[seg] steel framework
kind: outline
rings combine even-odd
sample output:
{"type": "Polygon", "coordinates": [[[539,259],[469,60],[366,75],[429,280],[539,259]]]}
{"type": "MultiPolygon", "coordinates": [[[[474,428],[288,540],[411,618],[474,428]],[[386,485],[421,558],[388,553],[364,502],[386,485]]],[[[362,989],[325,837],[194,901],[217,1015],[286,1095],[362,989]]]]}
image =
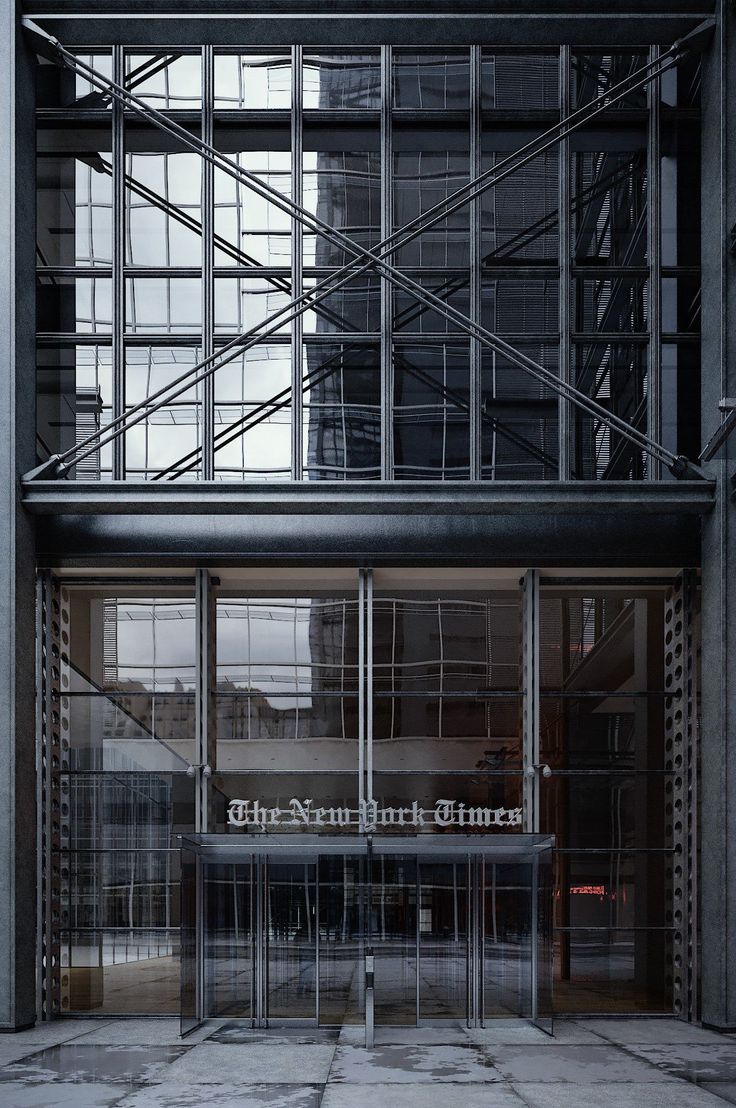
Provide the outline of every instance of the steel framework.
{"type": "MultiPolygon", "coordinates": [[[[206,390],[216,369],[294,320],[358,276],[374,269],[382,278],[384,291],[388,283],[406,292],[422,306],[434,310],[475,341],[471,344],[471,375],[478,372],[477,346],[487,347],[578,408],[679,476],[706,476],[694,463],[665,449],[650,433],[658,425],[650,410],[648,433],[644,433],[570,384],[564,366],[559,377],[428,290],[386,261],[388,256],[468,203],[475,204],[479,196],[542,152],[559,143],[628,93],[653,81],[691,51],[704,48],[713,27],[709,20],[661,53],[617,85],[451,195],[387,237],[374,250],[366,250],[255,176],[145,103],[117,81],[110,81],[27,20],[26,24],[39,51],[84,76],[92,84],[111,96],[120,109],[128,108],[201,155],[210,173],[215,165],[304,226],[355,258],[304,293],[291,286],[292,301],[278,312],[216,351],[211,348],[211,311],[204,311],[205,358],[185,373],[125,412],[121,402],[111,423],[26,475],[26,482],[62,475],[106,445],[120,443],[125,432],[196,384],[204,381],[206,390]]],[[[212,250],[211,228],[202,226],[205,255],[212,250]]],[[[203,458],[211,458],[215,443],[204,436],[203,458]]],[[[478,471],[477,460],[471,463],[471,474],[478,471]]],[[[207,462],[202,476],[212,476],[207,462]]]]}

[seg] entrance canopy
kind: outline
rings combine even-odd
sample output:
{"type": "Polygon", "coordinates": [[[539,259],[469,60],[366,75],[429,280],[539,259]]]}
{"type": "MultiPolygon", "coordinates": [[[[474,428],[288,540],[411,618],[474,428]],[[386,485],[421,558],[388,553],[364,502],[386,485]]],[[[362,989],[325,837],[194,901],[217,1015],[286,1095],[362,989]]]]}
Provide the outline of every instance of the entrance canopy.
{"type": "Polygon", "coordinates": [[[372,1043],[374,1025],[456,1022],[478,1027],[497,1016],[520,1015],[552,1033],[552,836],[533,834],[314,835],[312,834],[197,834],[181,838],[182,939],[181,992],[182,1035],[209,1017],[241,1019],[256,1027],[295,1022],[315,1025],[366,1024],[366,1043],[372,1043]]]}

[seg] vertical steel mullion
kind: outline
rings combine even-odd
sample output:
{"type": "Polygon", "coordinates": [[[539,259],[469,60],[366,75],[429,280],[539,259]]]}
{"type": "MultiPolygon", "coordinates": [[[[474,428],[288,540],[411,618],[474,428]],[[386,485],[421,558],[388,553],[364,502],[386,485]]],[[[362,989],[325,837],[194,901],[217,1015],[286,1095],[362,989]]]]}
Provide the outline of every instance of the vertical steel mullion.
{"type": "MultiPolygon", "coordinates": [[[[210,358],[214,349],[214,167],[211,160],[202,158],[201,214],[202,230],[202,339],[201,358],[210,358]]],[[[214,476],[215,375],[209,374],[202,383],[201,404],[201,429],[202,464],[201,479],[211,481],[214,476]]],[[[202,109],[201,128],[203,141],[210,146],[214,146],[214,59],[212,46],[202,46],[202,109]]]]}
{"type": "MultiPolygon", "coordinates": [[[[381,476],[383,480],[391,480],[394,474],[393,441],[394,374],[392,342],[393,326],[393,293],[391,284],[382,273],[380,279],[381,335],[380,363],[381,367],[381,476]]],[[[392,52],[390,46],[384,44],[381,48],[381,133],[380,140],[381,162],[381,240],[387,239],[391,235],[393,218],[392,188],[393,178],[392,151],[392,52]]]]}
{"type": "MultiPolygon", "coordinates": [[[[482,344],[476,339],[470,339],[469,387],[470,401],[470,452],[469,475],[471,482],[482,479],[482,344]]],[[[470,54],[471,85],[470,128],[470,180],[480,177],[482,169],[482,111],[481,88],[481,46],[472,46],[470,54]]],[[[481,227],[481,198],[477,197],[469,204],[470,230],[470,296],[469,317],[474,322],[481,323],[481,258],[482,254],[481,227]]]]}
{"type": "MultiPolygon", "coordinates": [[[[292,480],[303,480],[304,465],[303,450],[303,314],[299,312],[291,322],[292,442],[292,480]]],[[[293,202],[299,205],[303,204],[303,47],[295,44],[292,48],[291,156],[292,160],[291,183],[293,202]]],[[[299,219],[293,218],[291,224],[291,298],[295,299],[301,296],[304,287],[303,272],[303,226],[299,219]]]]}
{"type": "Polygon", "coordinates": [[[365,748],[366,752],[365,771],[365,797],[368,802],[372,801],[374,796],[373,783],[373,702],[374,695],[373,682],[373,570],[369,568],[365,572],[365,583],[366,587],[365,598],[366,619],[365,626],[365,716],[366,720],[365,735],[365,748]]]}
{"type": "MultiPolygon", "coordinates": [[[[560,139],[558,150],[558,202],[559,274],[559,326],[560,330],[559,371],[560,380],[565,383],[572,383],[571,354],[571,257],[572,251],[571,228],[571,157],[570,136],[560,139]]],[[[571,445],[572,411],[569,401],[560,396],[558,404],[558,478],[565,481],[571,479],[571,445]]],[[[559,65],[560,116],[563,120],[571,114],[571,91],[570,47],[563,44],[560,48],[559,65]]]]}
{"type": "Polygon", "coordinates": [[[320,1020],[320,907],[320,875],[319,871],[320,867],[321,856],[319,853],[315,858],[315,967],[315,1017],[317,1026],[319,1026],[320,1020]]]}
{"type": "Polygon", "coordinates": [[[485,1028],[485,898],[486,894],[485,885],[486,863],[485,856],[480,855],[477,862],[478,880],[478,955],[479,1002],[477,1015],[480,1026],[485,1028]]]}
{"type": "Polygon", "coordinates": [[[212,625],[213,616],[210,579],[207,569],[197,569],[195,577],[195,597],[196,655],[195,699],[196,709],[195,730],[196,752],[195,785],[195,830],[199,833],[207,833],[208,826],[209,777],[205,776],[204,769],[212,764],[211,733],[215,724],[211,707],[212,682],[213,678],[211,653],[214,629],[212,625]]]}
{"type": "MultiPolygon", "coordinates": [[[[662,441],[661,378],[662,363],[661,342],[661,193],[660,114],[661,81],[658,77],[651,80],[647,86],[649,110],[648,120],[647,213],[647,230],[649,285],[648,295],[649,311],[649,337],[648,370],[646,391],[647,399],[647,435],[656,442],[662,441]]],[[[650,455],[647,459],[647,479],[660,480],[662,476],[661,460],[650,455]]],[[[650,49],[650,62],[656,62],[660,52],[656,46],[650,49]]],[[[677,452],[677,444],[672,448],[677,452]]]]}
{"type": "Polygon", "coordinates": [[[475,1026],[476,1006],[476,952],[477,934],[475,892],[475,871],[473,855],[468,855],[466,865],[466,918],[467,922],[466,947],[466,1027],[475,1026]]]}
{"type": "Polygon", "coordinates": [[[538,892],[539,872],[539,857],[535,856],[531,866],[531,896],[532,900],[531,907],[531,940],[530,965],[531,987],[531,1019],[536,1023],[539,1019],[538,997],[539,985],[539,960],[538,956],[539,934],[538,892]]]}
{"type": "MultiPolygon", "coordinates": [[[[124,275],[125,253],[125,190],[124,185],[125,163],[124,130],[124,110],[118,99],[113,99],[111,111],[112,141],[112,291],[112,346],[111,350],[112,370],[112,406],[111,417],[114,421],[123,414],[125,409],[125,352],[124,343],[125,321],[125,292],[124,275]]],[[[119,480],[125,479],[125,434],[115,436],[112,442],[112,479],[119,480]]],[[[119,45],[112,48],[113,80],[121,86],[125,81],[123,48],[119,45]]]]}
{"type": "Polygon", "coordinates": [[[539,831],[539,775],[538,771],[539,755],[539,578],[537,569],[529,569],[524,575],[522,589],[522,684],[523,748],[523,831],[535,833],[539,831]]]}
{"type": "Polygon", "coordinates": [[[415,983],[415,1007],[416,1025],[419,1026],[421,1015],[420,974],[421,923],[420,918],[421,892],[421,867],[419,856],[415,854],[415,895],[416,899],[415,912],[415,962],[416,966],[415,983]]]}
{"type": "Polygon", "coordinates": [[[365,606],[366,594],[365,570],[360,569],[358,579],[358,823],[360,832],[365,833],[366,825],[364,813],[365,797],[365,714],[366,693],[365,680],[365,661],[366,647],[365,636],[366,614],[365,606]]]}
{"type": "Polygon", "coordinates": [[[205,922],[203,887],[203,864],[201,855],[197,852],[195,864],[195,907],[196,913],[195,932],[196,954],[196,999],[195,1007],[197,1022],[201,1023],[205,1017],[204,1013],[205,993],[205,938],[204,934],[205,922]]]}

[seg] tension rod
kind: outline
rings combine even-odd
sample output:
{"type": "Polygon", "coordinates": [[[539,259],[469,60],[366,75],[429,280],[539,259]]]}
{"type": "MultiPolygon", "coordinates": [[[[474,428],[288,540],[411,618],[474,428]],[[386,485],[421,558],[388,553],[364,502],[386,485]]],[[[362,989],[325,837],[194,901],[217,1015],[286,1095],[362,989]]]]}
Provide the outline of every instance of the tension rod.
{"type": "MultiPolygon", "coordinates": [[[[442,302],[388,264],[375,253],[358,247],[346,236],[336,231],[205,144],[122,88],[76,58],[28,20],[24,20],[34,37],[41,40],[41,52],[86,75],[90,82],[110,91],[114,98],[180,139],[230,175],[246,182],[258,194],[360,259],[365,258],[367,262],[356,271],[352,262],[326,280],[330,293],[335,291],[335,278],[347,271],[349,280],[368,269],[377,268],[384,277],[425,304],[432,307],[564,397],[666,463],[679,475],[690,465],[685,458],[678,458],[571,386],[561,382],[550,372],[442,302]]],[[[377,248],[391,253],[516,169],[605,109],[626,93],[646,83],[675,64],[682,54],[699,46],[710,33],[712,23],[705,23],[666,52],[621,82],[591,104],[579,110],[499,165],[406,225],[377,248]]],[[[75,454],[79,462],[155,409],[150,402],[179,383],[173,382],[141,403],[146,411],[132,419],[134,408],[63,454],[51,459],[27,477],[67,470],[73,465],[65,460],[75,454]],[[81,455],[80,449],[97,439],[97,446],[81,455]]],[[[195,383],[195,375],[206,363],[221,357],[227,346],[183,375],[188,387],[195,383]]],[[[241,335],[232,345],[244,349],[241,335]]],[[[313,302],[320,287],[309,290],[313,302]]],[[[173,394],[157,406],[171,401],[173,394]]]]}

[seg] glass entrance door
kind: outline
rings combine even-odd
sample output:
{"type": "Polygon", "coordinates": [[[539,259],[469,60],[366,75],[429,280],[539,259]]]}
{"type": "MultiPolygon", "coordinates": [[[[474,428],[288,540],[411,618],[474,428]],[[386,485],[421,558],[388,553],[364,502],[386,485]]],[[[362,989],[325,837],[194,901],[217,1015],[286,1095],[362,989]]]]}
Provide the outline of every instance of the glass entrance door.
{"type": "Polygon", "coordinates": [[[265,957],[265,1019],[281,1021],[291,1019],[317,1021],[318,910],[316,870],[318,861],[314,859],[267,860],[265,864],[265,911],[263,924],[264,940],[259,944],[261,956],[265,957]]]}
{"type": "Polygon", "coordinates": [[[257,836],[242,850],[232,836],[199,836],[187,840],[182,850],[182,1027],[190,1031],[199,1020],[215,1016],[247,1020],[255,1027],[291,1021],[328,1026],[365,1022],[367,955],[372,954],[375,1024],[414,1025],[440,1021],[478,1026],[498,1016],[528,1018],[549,1032],[552,1018],[551,839],[541,836],[501,837],[494,849],[479,836],[428,836],[338,840],[300,844],[291,836],[257,836]]]}
{"type": "Polygon", "coordinates": [[[459,859],[419,863],[418,901],[419,905],[418,934],[418,1020],[465,1020],[468,1016],[469,953],[468,916],[468,860],[459,859]]]}

